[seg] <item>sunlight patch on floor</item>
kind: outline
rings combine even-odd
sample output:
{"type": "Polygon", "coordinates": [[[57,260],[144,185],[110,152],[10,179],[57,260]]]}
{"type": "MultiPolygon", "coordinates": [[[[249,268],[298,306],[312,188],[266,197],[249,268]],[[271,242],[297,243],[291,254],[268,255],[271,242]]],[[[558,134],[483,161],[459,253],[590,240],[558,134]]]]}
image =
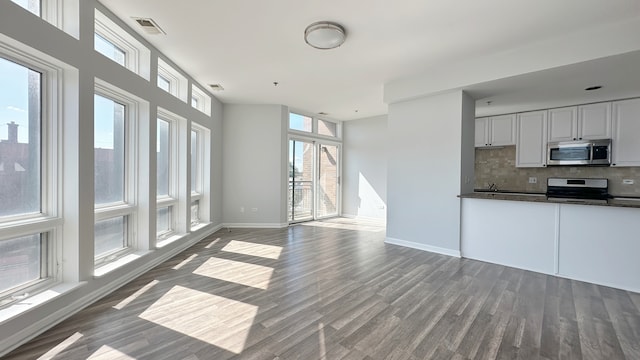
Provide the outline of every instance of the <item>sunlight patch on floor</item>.
{"type": "Polygon", "coordinates": [[[56,356],[62,352],[81,338],[84,336],[80,333],[76,332],[70,336],[59,344],[54,347],[44,354],[38,358],[39,360],[52,359],[56,358],[56,356]]]}
{"type": "Polygon", "coordinates": [[[193,254],[172,268],[172,269],[177,270],[178,270],[198,256],[198,254],[193,254]]]}
{"type": "Polygon", "coordinates": [[[153,280],[137,291],[117,304],[112,307],[115,309],[120,310],[150,289],[152,287],[159,283],[159,281],[157,280],[153,280]]]}
{"type": "Polygon", "coordinates": [[[195,274],[221,280],[261,289],[267,289],[269,285],[274,269],[270,267],[231,260],[212,257],[210,258],[193,272],[195,274]]]}
{"type": "Polygon", "coordinates": [[[96,360],[129,359],[136,359],[122,352],[107,345],[103,345],[95,352],[89,357],[86,359],[96,360]]]}
{"type": "Polygon", "coordinates": [[[242,353],[254,319],[258,310],[257,306],[176,285],[147,309],[138,317],[175,331],[237,354],[242,353]]]}
{"type": "Polygon", "coordinates": [[[219,241],[221,240],[221,238],[217,238],[211,242],[207,245],[204,247],[207,249],[211,248],[214,245],[219,241]]]}
{"type": "Polygon", "coordinates": [[[267,245],[254,243],[235,240],[231,240],[222,250],[223,251],[236,253],[253,256],[266,258],[273,259],[279,259],[283,248],[279,246],[267,245]]]}

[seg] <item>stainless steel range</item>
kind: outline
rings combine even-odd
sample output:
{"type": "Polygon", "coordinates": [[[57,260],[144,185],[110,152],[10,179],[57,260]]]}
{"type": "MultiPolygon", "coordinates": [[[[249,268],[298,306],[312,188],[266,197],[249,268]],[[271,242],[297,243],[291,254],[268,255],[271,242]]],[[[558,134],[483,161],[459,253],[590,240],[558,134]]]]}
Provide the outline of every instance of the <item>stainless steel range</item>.
{"type": "Polygon", "coordinates": [[[593,201],[598,202],[606,202],[610,197],[608,190],[608,179],[574,178],[547,178],[547,190],[546,194],[548,199],[554,201],[579,202],[593,201]]]}

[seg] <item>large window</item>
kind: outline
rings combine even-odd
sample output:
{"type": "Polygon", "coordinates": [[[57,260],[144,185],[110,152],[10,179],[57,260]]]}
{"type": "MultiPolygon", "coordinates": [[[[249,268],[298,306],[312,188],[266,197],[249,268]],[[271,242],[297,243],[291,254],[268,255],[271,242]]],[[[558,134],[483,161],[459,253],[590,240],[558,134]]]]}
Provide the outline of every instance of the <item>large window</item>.
{"type": "Polygon", "coordinates": [[[162,240],[170,236],[175,231],[175,216],[178,203],[178,191],[177,186],[178,180],[177,163],[178,123],[185,120],[163,109],[159,109],[158,112],[156,142],[156,147],[157,171],[156,175],[157,181],[157,205],[156,224],[157,238],[162,240]]]}
{"type": "Polygon", "coordinates": [[[0,46],[0,78],[2,82],[0,89],[0,274],[0,307],[24,297],[27,292],[47,284],[54,280],[52,268],[54,234],[58,224],[57,196],[52,191],[57,179],[57,158],[55,129],[51,126],[57,122],[56,114],[49,111],[56,101],[57,92],[47,85],[57,82],[57,70],[49,67],[45,63],[29,64],[30,60],[20,54],[0,46]],[[46,119],[42,105],[46,98],[47,105],[46,119]],[[11,56],[2,55],[5,49],[11,56]]]}
{"type": "Polygon", "coordinates": [[[136,246],[133,237],[135,225],[135,200],[136,160],[135,130],[136,102],[123,93],[101,81],[96,80],[96,93],[94,97],[94,166],[95,211],[94,252],[96,266],[111,261],[127,253],[136,246]]]}
{"type": "Polygon", "coordinates": [[[204,222],[208,222],[208,213],[202,204],[207,203],[208,187],[205,182],[206,164],[209,159],[208,153],[210,132],[203,127],[192,123],[192,126],[190,134],[191,138],[191,145],[190,154],[191,162],[190,187],[191,191],[190,202],[191,216],[190,214],[192,228],[204,222]]]}

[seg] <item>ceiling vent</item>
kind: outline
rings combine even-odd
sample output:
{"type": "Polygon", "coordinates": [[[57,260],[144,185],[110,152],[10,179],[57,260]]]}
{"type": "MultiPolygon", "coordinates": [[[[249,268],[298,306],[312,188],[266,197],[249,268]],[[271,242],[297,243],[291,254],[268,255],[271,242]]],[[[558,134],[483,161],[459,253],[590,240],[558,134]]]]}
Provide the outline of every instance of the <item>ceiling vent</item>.
{"type": "Polygon", "coordinates": [[[325,116],[330,115],[328,113],[324,112],[319,112],[318,115],[322,115],[325,116]]]}
{"type": "Polygon", "coordinates": [[[209,86],[210,86],[212,90],[216,91],[220,91],[224,90],[223,86],[219,84],[209,84],[209,86]]]}
{"type": "Polygon", "coordinates": [[[149,18],[133,18],[147,34],[155,35],[160,34],[166,34],[153,19],[149,18]]]}

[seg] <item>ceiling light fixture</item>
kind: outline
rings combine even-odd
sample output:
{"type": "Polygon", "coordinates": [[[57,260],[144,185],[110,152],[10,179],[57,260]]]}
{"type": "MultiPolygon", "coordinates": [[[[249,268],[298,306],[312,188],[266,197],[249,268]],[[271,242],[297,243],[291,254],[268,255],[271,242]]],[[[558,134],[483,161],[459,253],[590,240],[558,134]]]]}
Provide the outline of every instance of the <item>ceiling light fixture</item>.
{"type": "Polygon", "coordinates": [[[337,23],[325,21],[321,21],[313,23],[306,28],[304,34],[305,42],[315,48],[324,50],[336,48],[342,45],[346,38],[346,33],[344,28],[337,23]]]}

